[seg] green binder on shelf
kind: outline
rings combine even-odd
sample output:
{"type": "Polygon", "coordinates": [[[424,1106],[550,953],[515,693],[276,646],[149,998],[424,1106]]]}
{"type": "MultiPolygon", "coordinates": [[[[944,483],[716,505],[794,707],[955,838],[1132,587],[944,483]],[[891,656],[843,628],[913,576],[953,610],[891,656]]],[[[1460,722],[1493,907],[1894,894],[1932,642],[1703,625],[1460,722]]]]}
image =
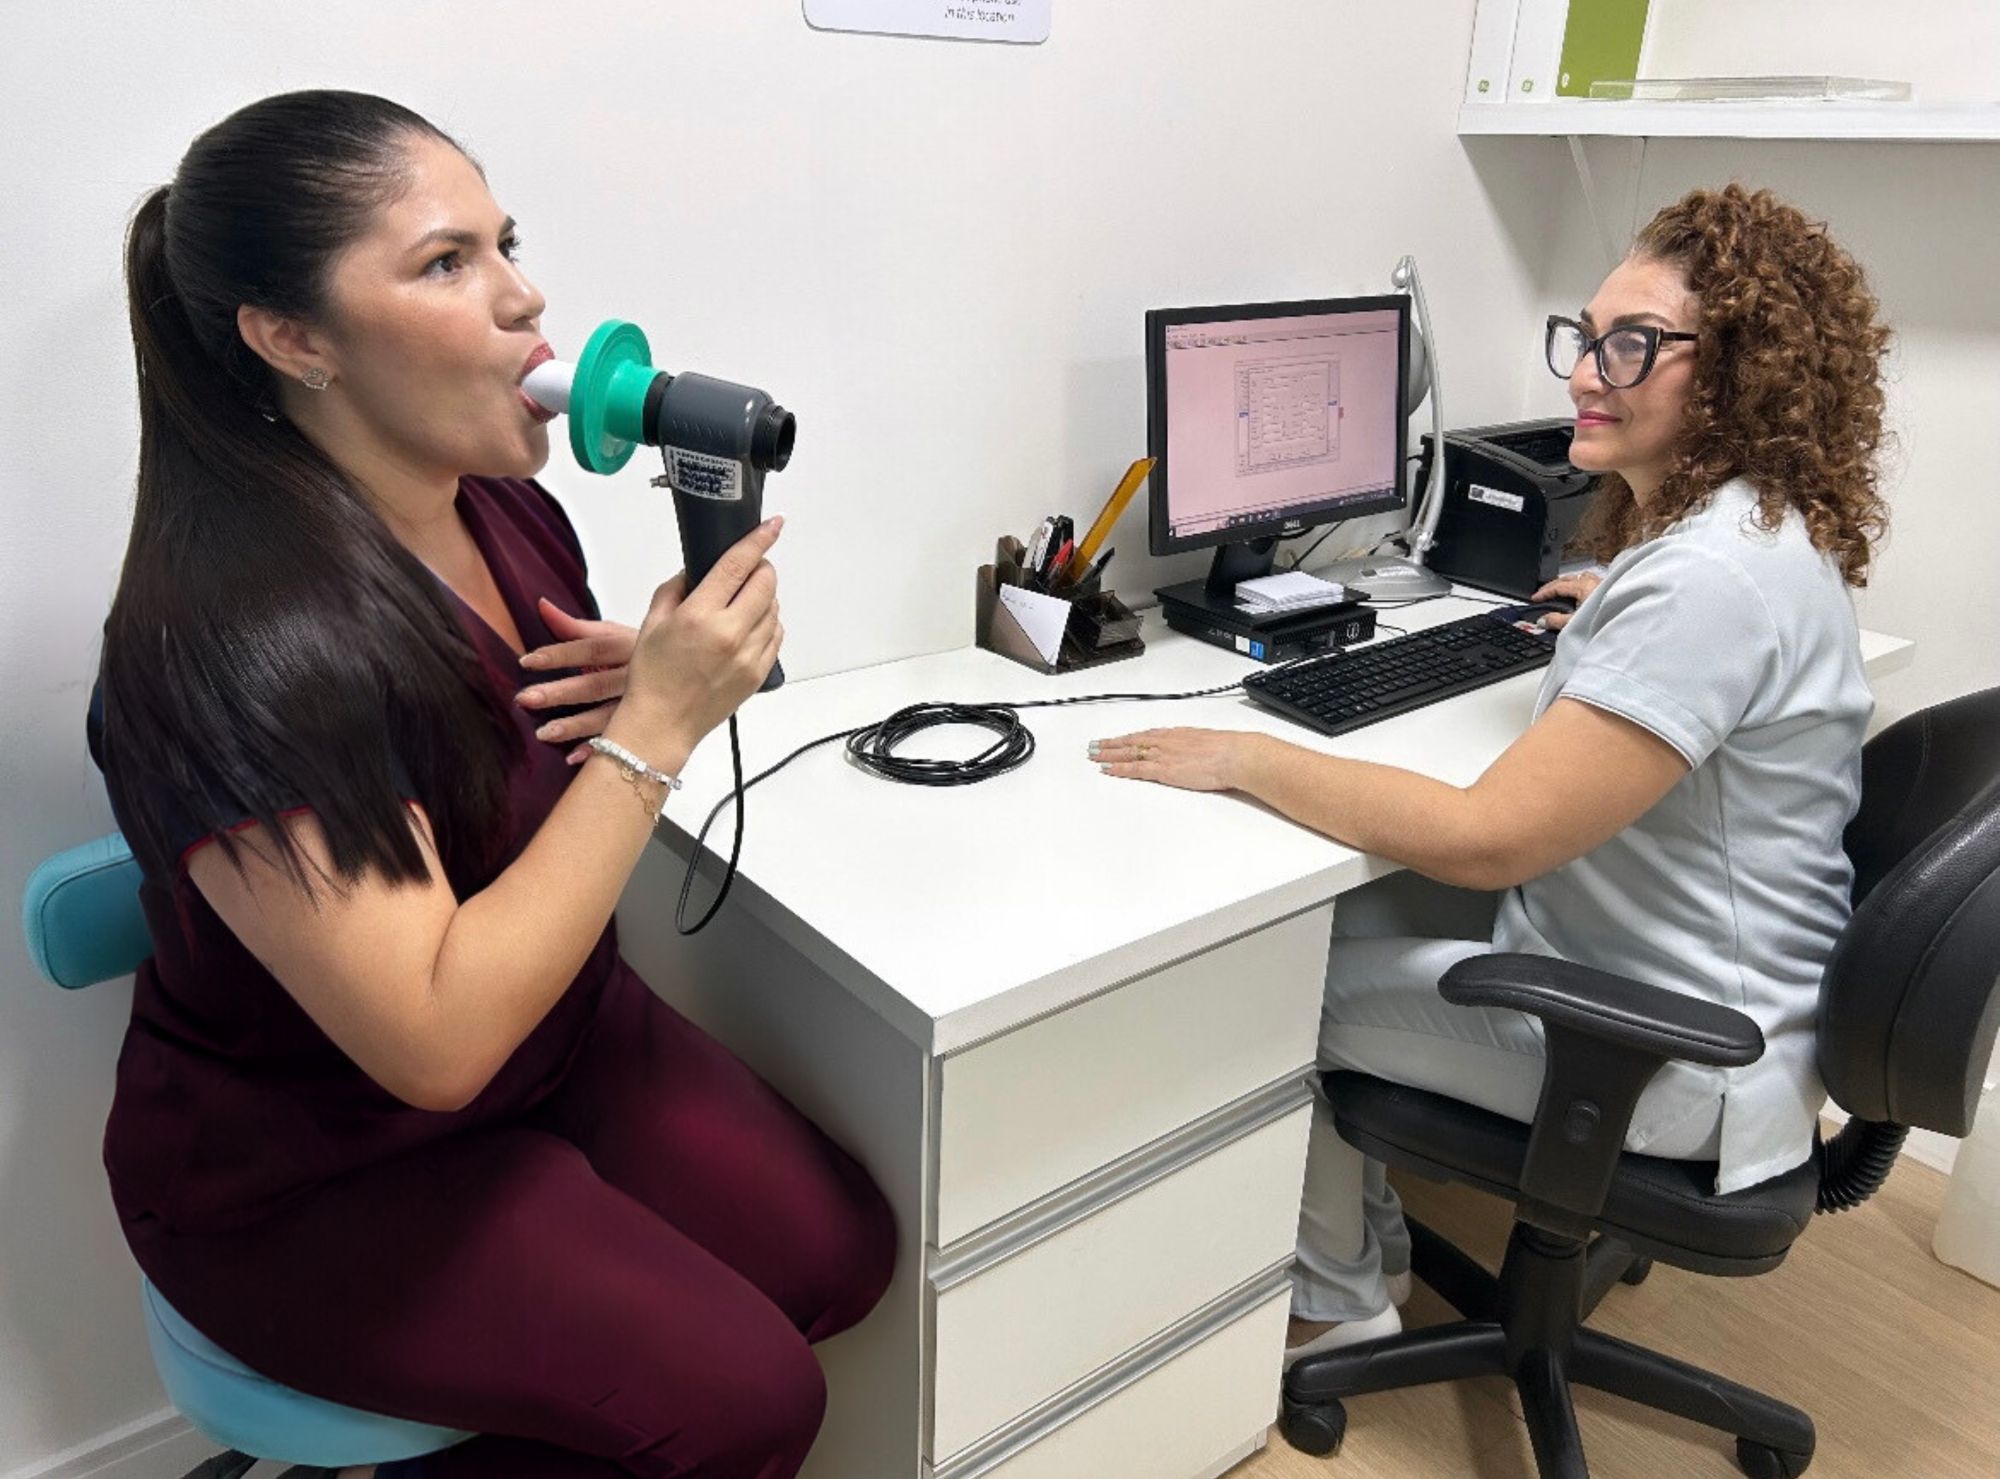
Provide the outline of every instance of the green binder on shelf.
{"type": "Polygon", "coordinates": [[[1651,0],[1571,0],[1559,59],[1557,94],[1566,97],[1588,97],[1593,82],[1636,78],[1651,0]]]}

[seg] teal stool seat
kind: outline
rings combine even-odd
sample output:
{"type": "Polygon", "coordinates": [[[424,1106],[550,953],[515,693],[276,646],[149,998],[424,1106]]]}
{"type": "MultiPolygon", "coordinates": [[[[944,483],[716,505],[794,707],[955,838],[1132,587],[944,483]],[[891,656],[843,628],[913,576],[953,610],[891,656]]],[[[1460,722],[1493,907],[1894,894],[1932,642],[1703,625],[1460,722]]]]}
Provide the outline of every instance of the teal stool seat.
{"type": "Polygon", "coordinates": [[[242,1453],[297,1464],[334,1468],[382,1463],[435,1452],[471,1436],[464,1432],[373,1414],[303,1394],[260,1375],[215,1345],[172,1309],[150,1282],[142,1283],[143,1313],[154,1360],[172,1403],[197,1429],[218,1443],[242,1453]]]}
{"type": "MultiPolygon", "coordinates": [[[[148,1281],[142,1281],[143,1316],[154,1361],[170,1399],[200,1432],[240,1454],[287,1463],[334,1468],[384,1463],[437,1451],[472,1436],[464,1432],[370,1413],[304,1394],[257,1374],[204,1336],[175,1311],[148,1281]]],[[[121,834],[114,833],[47,858],[30,877],[23,898],[24,936],[38,970],[58,987],[76,990],[134,972],[152,950],[138,895],[140,872],[121,834]]]]}

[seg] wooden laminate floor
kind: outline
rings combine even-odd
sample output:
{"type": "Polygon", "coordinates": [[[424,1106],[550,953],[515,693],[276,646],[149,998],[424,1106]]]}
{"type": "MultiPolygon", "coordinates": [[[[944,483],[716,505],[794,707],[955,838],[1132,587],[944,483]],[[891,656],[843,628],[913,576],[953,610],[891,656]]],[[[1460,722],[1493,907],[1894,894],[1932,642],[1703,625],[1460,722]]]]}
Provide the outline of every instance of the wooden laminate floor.
{"type": "MultiPolygon", "coordinates": [[[[1643,1286],[1615,1289],[1592,1319],[1591,1326],[1715,1371],[1806,1409],[1818,1425],[1818,1449],[1808,1479],[1993,1479],[2000,1474],[2000,1291],[1934,1259],[1929,1243],[1946,1182],[1938,1172],[1905,1159],[1879,1195],[1857,1211],[1816,1219],[1778,1270],[1750,1279],[1708,1278],[1658,1264],[1643,1286]]],[[[1348,1402],[1349,1430],[1340,1454],[1317,1460],[1291,1449],[1274,1430],[1267,1449],[1229,1472],[1234,1479],[1535,1479],[1532,1452],[1510,1380],[1491,1378],[1359,1397],[1348,1402]]],[[[1592,1479],[1739,1479],[1731,1438],[1580,1387],[1574,1395],[1592,1479]]],[[[1477,1192],[1403,1177],[1398,1182],[1409,1211],[1493,1268],[1506,1241],[1509,1207],[1477,1192]]],[[[1456,1315],[1420,1283],[1404,1318],[1410,1326],[1446,1322],[1456,1315]]]]}

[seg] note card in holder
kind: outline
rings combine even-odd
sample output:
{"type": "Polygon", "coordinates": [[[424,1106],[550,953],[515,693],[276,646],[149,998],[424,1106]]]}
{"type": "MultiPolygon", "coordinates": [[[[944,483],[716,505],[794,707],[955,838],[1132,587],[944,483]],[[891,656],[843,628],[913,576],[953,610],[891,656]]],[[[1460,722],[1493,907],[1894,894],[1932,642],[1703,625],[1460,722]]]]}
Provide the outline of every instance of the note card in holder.
{"type": "Polygon", "coordinates": [[[1051,594],[1024,582],[1019,541],[1002,539],[995,563],[980,567],[976,579],[976,640],[978,645],[1045,673],[1068,672],[1143,654],[1145,648],[1139,633],[1141,618],[1093,579],[1051,594]]]}

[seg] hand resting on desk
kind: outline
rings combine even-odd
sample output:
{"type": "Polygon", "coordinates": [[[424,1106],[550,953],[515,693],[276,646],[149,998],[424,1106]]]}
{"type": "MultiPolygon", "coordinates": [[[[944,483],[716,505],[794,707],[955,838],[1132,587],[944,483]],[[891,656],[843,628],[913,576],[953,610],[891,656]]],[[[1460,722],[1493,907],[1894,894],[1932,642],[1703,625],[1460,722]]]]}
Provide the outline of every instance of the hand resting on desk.
{"type": "Polygon", "coordinates": [[[1304,826],[1443,882],[1487,891],[1513,887],[1582,856],[1636,821],[1688,773],[1688,763],[1670,744],[1636,723],[1577,700],[1561,697],[1469,787],[1454,786],[1410,770],[1324,754],[1262,733],[1195,729],[1157,729],[1093,742],[1089,755],[1108,776],[1206,791],[1235,790],[1254,797],[1304,826]]]}

